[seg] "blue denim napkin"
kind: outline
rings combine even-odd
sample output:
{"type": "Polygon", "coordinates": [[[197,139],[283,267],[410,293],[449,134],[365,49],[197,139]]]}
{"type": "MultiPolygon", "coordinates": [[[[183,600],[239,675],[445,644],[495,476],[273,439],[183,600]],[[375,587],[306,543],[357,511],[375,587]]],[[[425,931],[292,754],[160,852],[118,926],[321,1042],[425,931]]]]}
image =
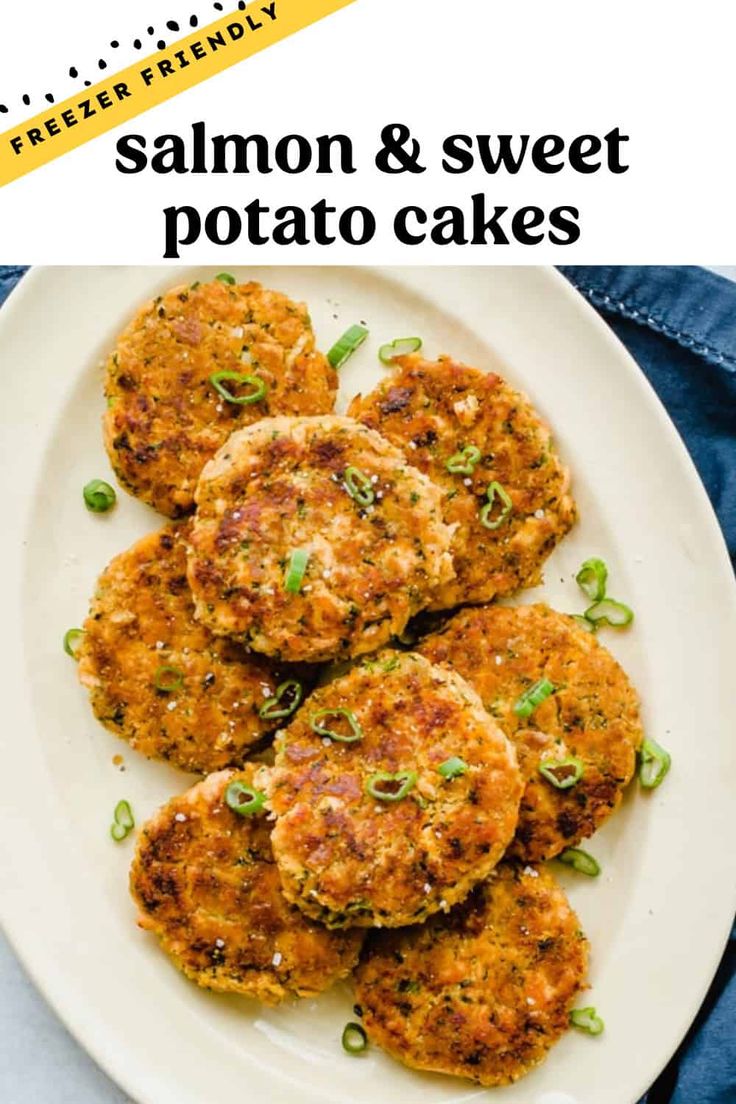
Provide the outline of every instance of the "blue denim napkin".
{"type": "MultiPolygon", "coordinates": [[[[672,417],[692,456],[720,520],[732,559],[736,562],[736,284],[696,266],[564,266],[559,269],[607,320],[642,368],[672,417]]],[[[736,928],[710,991],[682,1047],[639,1104],[736,1104],[736,928]]],[[[25,267],[0,266],[0,305],[24,273],[25,267]]],[[[642,1012],[642,1045],[646,1045],[646,1011],[642,1012]]]]}

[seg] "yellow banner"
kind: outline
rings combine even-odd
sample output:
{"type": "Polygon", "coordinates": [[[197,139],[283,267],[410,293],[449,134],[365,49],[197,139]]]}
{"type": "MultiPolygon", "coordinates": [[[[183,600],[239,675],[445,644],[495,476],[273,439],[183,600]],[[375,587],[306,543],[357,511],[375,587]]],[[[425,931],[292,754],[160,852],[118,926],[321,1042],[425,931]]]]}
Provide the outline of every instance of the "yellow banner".
{"type": "Polygon", "coordinates": [[[353,2],[348,0],[254,0],[245,10],[226,15],[145,59],[39,114],[0,135],[0,187],[14,180],[254,54],[353,2]]]}

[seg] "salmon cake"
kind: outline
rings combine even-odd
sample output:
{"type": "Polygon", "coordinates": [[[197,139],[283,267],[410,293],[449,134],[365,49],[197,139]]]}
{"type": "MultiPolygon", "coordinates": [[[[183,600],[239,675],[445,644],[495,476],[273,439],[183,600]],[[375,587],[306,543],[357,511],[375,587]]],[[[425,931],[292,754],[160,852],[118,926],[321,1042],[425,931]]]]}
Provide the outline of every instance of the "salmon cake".
{"type": "Polygon", "coordinates": [[[465,1077],[485,1086],[498,1086],[517,1081],[539,1064],[568,1028],[571,1008],[587,977],[588,944],[565,895],[548,869],[504,863],[448,916],[435,916],[424,926],[370,934],[355,976],[356,996],[368,1037],[395,1058],[413,1068],[465,1077]]]}
{"type": "Polygon", "coordinates": [[[449,549],[452,531],[441,519],[441,492],[422,474],[408,465],[402,453],[373,431],[347,418],[331,417],[266,419],[233,435],[202,473],[196,492],[197,510],[190,536],[189,577],[199,619],[215,633],[237,637],[259,652],[293,662],[317,662],[358,655],[378,648],[403,630],[409,618],[426,604],[434,588],[453,574],[449,549]]]}
{"type": "Polygon", "coordinates": [[[429,476],[443,491],[443,520],[454,529],[452,551],[456,575],[439,587],[429,608],[438,610],[471,603],[481,603],[542,582],[541,566],[576,519],[576,507],[569,490],[569,475],[553,448],[550,431],[524,395],[514,390],[499,375],[469,367],[445,356],[432,363],[415,354],[396,358],[394,372],[366,397],[356,396],[349,407],[349,415],[380,432],[405,453],[411,464],[429,476]]]}
{"type": "Polygon", "coordinates": [[[113,468],[122,486],[166,516],[178,518],[192,510],[196,482],[203,467],[233,431],[271,414],[324,414],[333,411],[338,375],[316,347],[307,307],[256,283],[237,284],[223,273],[223,278],[174,288],[143,306],[121,335],[106,364],[104,439],[113,468]]]}
{"type": "Polygon", "coordinates": [[[511,608],[490,606],[459,611],[441,632],[426,638],[417,649],[433,663],[448,664],[472,683],[490,714],[514,743],[526,783],[512,855],[534,861],[548,859],[592,834],[617,808],[635,769],[637,752],[643,740],[638,697],[624,671],[601,643],[569,617],[541,604],[511,608]]]}
{"type": "Polygon", "coordinates": [[[286,896],[306,913],[330,926],[397,926],[416,922],[463,899],[500,859],[514,834],[522,785],[512,745],[485,711],[475,692],[456,673],[434,667],[418,655],[387,650],[362,661],[349,672],[315,691],[289,726],[276,737],[276,760],[266,787],[270,808],[278,816],[271,840],[286,896]]]}
{"type": "Polygon", "coordinates": [[[263,805],[263,795],[254,784],[255,767],[214,773],[161,808],[142,828],[130,874],[130,891],[139,909],[139,925],[157,936],[162,948],[185,975],[203,988],[251,996],[270,1006],[292,996],[313,996],[349,974],[356,962],[363,936],[358,931],[332,932],[311,921],[284,899],[270,845],[270,826],[263,805]]]}
{"type": "Polygon", "coordinates": [[[165,760],[185,770],[202,773],[241,763],[251,747],[277,726],[280,720],[259,715],[278,712],[292,704],[294,690],[282,690],[281,702],[276,700],[280,677],[271,664],[234,643],[214,636],[194,618],[194,607],[186,578],[186,523],[170,524],[138,541],[128,550],[115,557],[99,579],[79,648],[79,678],[89,693],[94,714],[109,729],[149,758],[165,760]]]}

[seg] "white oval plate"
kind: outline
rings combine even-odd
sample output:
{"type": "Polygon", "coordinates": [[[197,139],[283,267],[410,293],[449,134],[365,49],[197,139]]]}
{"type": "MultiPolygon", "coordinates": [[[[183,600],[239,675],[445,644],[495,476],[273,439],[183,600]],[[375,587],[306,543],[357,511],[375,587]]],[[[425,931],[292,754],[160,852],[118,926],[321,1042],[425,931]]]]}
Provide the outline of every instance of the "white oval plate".
{"type": "MultiPolygon", "coordinates": [[[[581,561],[594,553],[608,560],[612,593],[637,611],[632,630],[603,635],[641,690],[647,732],[673,751],[673,769],[661,789],[646,796],[633,784],[621,811],[589,844],[604,868],[597,881],[560,871],[592,943],[591,1002],[606,1019],[606,1033],[596,1040],[571,1031],[536,1072],[515,1086],[493,1092],[498,1104],[633,1104],[666,1063],[698,1009],[721,953],[734,908],[733,794],[736,765],[732,697],[736,634],[736,594],[724,544],[702,486],[674,429],[638,368],[591,308],[552,270],[487,268],[366,270],[298,268],[236,270],[308,302],[323,350],[352,322],[366,320],[372,336],[342,371],[341,402],[380,377],[377,344],[401,335],[421,333],[428,355],[449,352],[478,366],[495,367],[528,392],[550,421],[571,471],[583,519],[547,564],[545,585],[522,600],[543,597],[562,610],[580,611],[584,604],[572,577],[581,561]]],[[[10,936],[39,987],[92,1055],[141,1104],[202,1104],[236,1097],[276,1104],[375,1104],[448,1104],[477,1098],[485,1091],[459,1080],[411,1072],[373,1049],[359,1060],[342,1054],[339,1036],[353,1005],[347,985],[317,999],[267,1011],[250,1001],[207,994],[186,981],[137,927],[126,884],[132,841],[117,847],[107,835],[113,807],[122,796],[131,801],[139,824],[163,801],[189,784],[186,776],[138,757],[95,722],[60,642],[66,628],[82,622],[96,577],[110,558],[160,522],[153,512],[122,493],[111,516],[91,516],[82,505],[81,488],[91,477],[111,477],[101,440],[102,356],[139,302],[173,284],[212,275],[197,269],[108,268],[34,270],[0,313],[4,607],[3,841],[2,910],[10,936]],[[122,751],[126,773],[111,763],[122,751]]]]}

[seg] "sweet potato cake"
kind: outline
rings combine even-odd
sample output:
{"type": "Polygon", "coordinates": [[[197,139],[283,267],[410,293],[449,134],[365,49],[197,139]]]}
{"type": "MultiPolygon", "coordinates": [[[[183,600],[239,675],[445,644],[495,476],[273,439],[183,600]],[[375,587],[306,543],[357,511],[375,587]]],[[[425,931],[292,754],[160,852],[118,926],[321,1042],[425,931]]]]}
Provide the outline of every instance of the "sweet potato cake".
{"type": "Polygon", "coordinates": [[[282,294],[251,283],[240,285],[217,279],[211,282],[176,287],[143,306],[120,336],[106,366],[106,394],[108,406],[104,419],[104,439],[111,463],[123,487],[173,519],[191,511],[197,479],[202,468],[233,431],[270,414],[323,414],[333,410],[337,383],[336,372],[317,350],[306,305],[295,303],[282,294]]]}
{"type": "Polygon", "coordinates": [[[269,825],[260,792],[254,786],[255,767],[249,766],[241,771],[216,772],[164,806],[143,826],[131,871],[130,888],[140,911],[139,926],[153,932],[179,969],[204,988],[253,996],[267,1004],[275,1004],[287,997],[315,995],[353,970],[363,936],[357,931],[331,932],[311,921],[284,899],[271,851],[269,825]]]}
{"type": "Polygon", "coordinates": [[[196,603],[197,617],[215,633],[237,637],[257,651],[289,661],[317,662],[372,651],[403,630],[409,618],[426,604],[434,587],[451,577],[450,530],[441,520],[441,493],[428,478],[408,465],[402,453],[377,433],[347,418],[327,416],[311,418],[271,418],[235,433],[203,471],[196,492],[197,510],[191,532],[188,577],[196,603]]]}
{"type": "Polygon", "coordinates": [[[511,854],[534,861],[548,859],[593,833],[617,807],[636,767],[636,754],[643,738],[637,694],[616,660],[592,634],[579,627],[573,619],[542,604],[510,608],[492,606],[460,610],[439,633],[426,638],[417,649],[433,663],[448,664],[471,682],[489,712],[515,744],[526,786],[511,854]]]}
{"type": "Polygon", "coordinates": [[[415,922],[462,899],[499,861],[514,833],[522,785],[512,746],[486,712],[474,691],[456,673],[434,667],[420,656],[385,649],[314,692],[288,727],[277,735],[276,760],[266,787],[270,807],[278,816],[271,840],[286,896],[308,914],[331,926],[396,926],[415,922]]]}
{"type": "Polygon", "coordinates": [[[368,1037],[397,1059],[414,1068],[466,1077],[489,1087],[516,1081],[537,1066],[568,1027],[571,1007],[586,980],[588,945],[563,891],[547,869],[503,863],[448,916],[434,916],[424,926],[370,934],[355,976],[356,995],[368,1037]]]}
{"type": "Polygon", "coordinates": [[[147,536],[113,559],[98,581],[79,650],[79,677],[89,692],[94,713],[103,724],[149,758],[163,759],[185,770],[204,773],[230,765],[239,765],[250,748],[279,723],[278,719],[262,719],[259,714],[274,697],[279,681],[273,666],[230,641],[215,637],[194,618],[194,608],[186,577],[185,523],[170,524],[147,536]]]}
{"type": "Polygon", "coordinates": [[[429,608],[442,609],[461,604],[484,602],[541,582],[541,565],[575,521],[576,508],[569,491],[569,477],[552,446],[551,433],[528,400],[497,375],[466,366],[445,356],[432,363],[415,354],[397,358],[395,371],[366,397],[356,396],[349,407],[349,415],[377,430],[404,451],[409,461],[443,489],[443,520],[455,527],[452,548],[456,576],[439,588],[429,608]]]}

